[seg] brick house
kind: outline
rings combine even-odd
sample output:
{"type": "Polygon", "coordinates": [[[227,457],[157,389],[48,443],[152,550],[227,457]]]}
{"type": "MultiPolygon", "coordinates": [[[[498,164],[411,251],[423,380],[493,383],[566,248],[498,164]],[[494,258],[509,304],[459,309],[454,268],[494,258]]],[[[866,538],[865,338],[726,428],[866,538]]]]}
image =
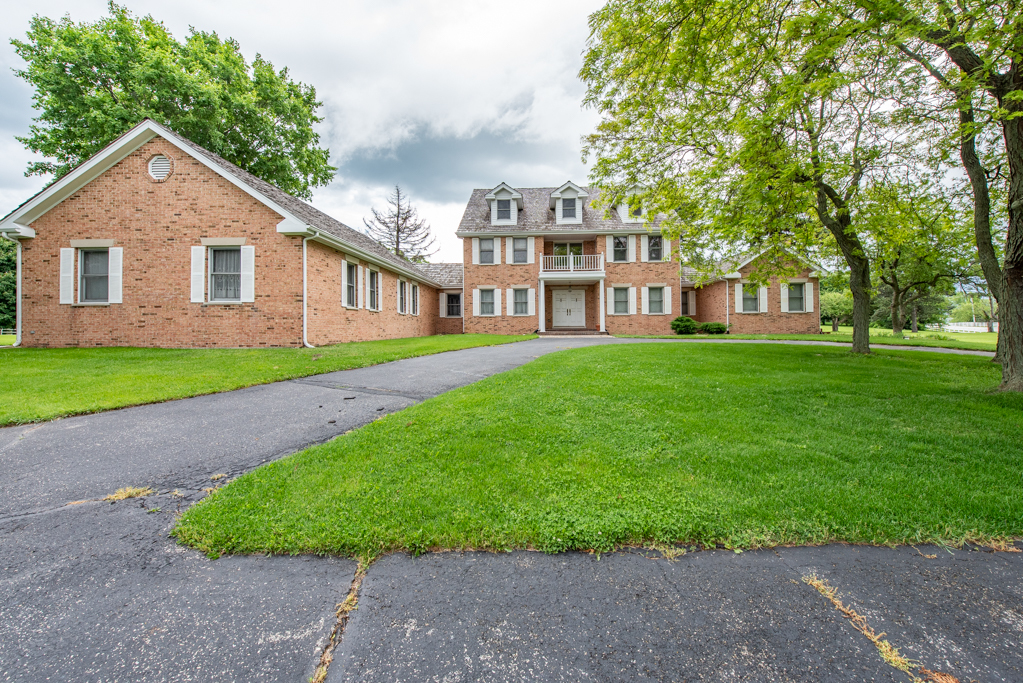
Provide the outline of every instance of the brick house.
{"type": "Polygon", "coordinates": [[[680,270],[670,241],[641,213],[622,205],[605,212],[591,207],[594,190],[568,182],[557,188],[513,188],[506,184],[473,191],[456,233],[463,242],[463,263],[415,264],[396,256],[377,242],[156,123],[147,119],[0,220],[0,237],[18,241],[17,344],[36,347],[127,346],[164,347],[232,347],[311,346],[365,340],[463,333],[560,333],[667,334],[676,315],[729,323],[733,332],[819,333],[816,272],[809,264],[798,277],[755,290],[746,280],[756,260],[740,262],[734,272],[698,288],[689,269],[680,270]]]}
{"type": "Polygon", "coordinates": [[[148,119],[129,131],[83,164],[43,190],[0,221],[0,233],[18,241],[18,337],[23,346],[108,346],[213,347],[309,346],[361,340],[420,336],[438,333],[438,294],[445,285],[375,241],[148,119]]]}
{"type": "Polygon", "coordinates": [[[687,315],[698,321],[723,321],[736,333],[820,333],[816,267],[808,264],[798,276],[783,283],[774,277],[766,287],[753,288],[746,279],[756,264],[756,257],[740,262],[730,274],[697,288],[692,269],[679,269],[675,245],[659,232],[657,219],[648,222],[642,211],[623,204],[606,211],[592,208],[595,190],[568,182],[557,188],[515,188],[503,183],[492,189],[474,189],[456,234],[463,239],[464,269],[465,331],[506,334],[576,332],[623,334],[671,334],[670,322],[679,315],[687,315]]]}

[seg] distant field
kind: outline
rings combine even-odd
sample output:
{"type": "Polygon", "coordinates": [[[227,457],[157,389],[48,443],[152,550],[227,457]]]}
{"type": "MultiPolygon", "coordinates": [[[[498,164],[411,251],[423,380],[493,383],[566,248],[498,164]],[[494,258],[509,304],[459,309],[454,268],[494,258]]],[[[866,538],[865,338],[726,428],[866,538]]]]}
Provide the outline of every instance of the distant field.
{"type": "Polygon", "coordinates": [[[16,340],[16,335],[0,335],[0,346],[9,345],[13,345],[16,340]]]}

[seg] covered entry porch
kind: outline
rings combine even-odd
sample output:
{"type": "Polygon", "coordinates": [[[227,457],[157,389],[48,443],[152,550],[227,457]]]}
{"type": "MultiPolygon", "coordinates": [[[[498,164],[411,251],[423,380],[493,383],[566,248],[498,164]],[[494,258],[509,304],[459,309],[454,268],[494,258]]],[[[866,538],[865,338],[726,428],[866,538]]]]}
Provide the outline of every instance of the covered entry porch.
{"type": "Polygon", "coordinates": [[[604,282],[605,274],[602,254],[584,255],[567,254],[543,256],[539,277],[539,332],[558,331],[579,331],[606,332],[605,315],[606,308],[604,282]]]}

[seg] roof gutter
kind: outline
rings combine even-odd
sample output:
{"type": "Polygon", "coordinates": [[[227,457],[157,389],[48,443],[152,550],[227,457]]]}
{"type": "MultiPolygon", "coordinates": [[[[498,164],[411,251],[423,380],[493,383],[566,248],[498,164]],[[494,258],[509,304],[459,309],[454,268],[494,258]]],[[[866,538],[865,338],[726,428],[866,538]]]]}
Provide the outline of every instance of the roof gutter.
{"type": "Polygon", "coordinates": [[[20,241],[11,237],[4,232],[0,232],[0,237],[11,241],[16,244],[16,322],[15,326],[16,338],[13,348],[21,345],[22,341],[22,246],[20,241]]]}
{"type": "Polygon", "coordinates": [[[382,268],[397,272],[410,278],[429,285],[438,289],[446,289],[443,284],[428,277],[421,272],[408,269],[392,263],[382,261],[381,259],[330,234],[322,232],[310,226],[306,229],[314,233],[309,237],[358,257],[382,268]]]}

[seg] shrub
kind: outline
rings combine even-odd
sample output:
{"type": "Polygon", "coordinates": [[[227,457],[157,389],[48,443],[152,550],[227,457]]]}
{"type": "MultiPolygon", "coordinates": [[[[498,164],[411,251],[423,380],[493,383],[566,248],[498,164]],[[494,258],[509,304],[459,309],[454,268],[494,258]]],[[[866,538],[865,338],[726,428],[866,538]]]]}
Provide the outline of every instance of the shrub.
{"type": "Polygon", "coordinates": [[[698,328],[699,332],[707,334],[723,334],[727,332],[727,326],[723,323],[714,321],[716,322],[709,322],[701,323],[698,328]]]}
{"type": "Polygon", "coordinates": [[[671,328],[676,334],[683,335],[696,334],[699,325],[692,319],[686,316],[679,316],[671,322],[671,328]]]}

